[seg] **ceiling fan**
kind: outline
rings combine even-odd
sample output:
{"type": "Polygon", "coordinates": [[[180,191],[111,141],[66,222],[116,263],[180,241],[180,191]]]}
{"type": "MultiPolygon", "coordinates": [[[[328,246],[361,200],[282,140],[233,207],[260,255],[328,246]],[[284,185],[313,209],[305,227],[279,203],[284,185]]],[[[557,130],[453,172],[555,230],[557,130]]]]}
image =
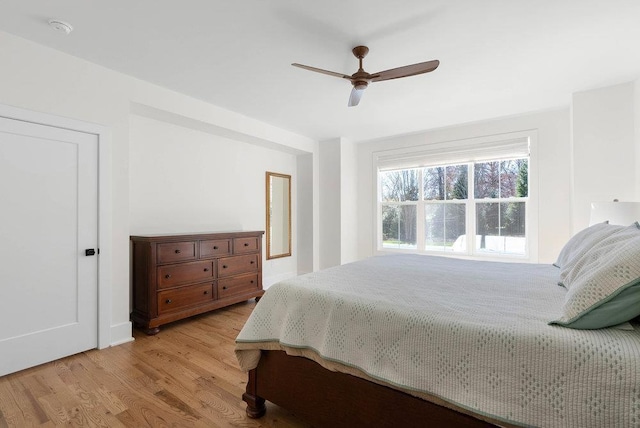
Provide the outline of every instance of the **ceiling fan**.
{"type": "Polygon", "coordinates": [[[436,69],[439,65],[439,60],[434,60],[395,68],[371,74],[364,71],[362,64],[364,58],[370,50],[365,46],[357,46],[352,49],[353,54],[359,61],[359,67],[358,71],[351,75],[347,75],[300,64],[294,62],[292,66],[349,80],[353,86],[348,103],[349,107],[358,105],[362,97],[364,91],[370,82],[376,82],[417,75],[430,72],[436,69]]]}

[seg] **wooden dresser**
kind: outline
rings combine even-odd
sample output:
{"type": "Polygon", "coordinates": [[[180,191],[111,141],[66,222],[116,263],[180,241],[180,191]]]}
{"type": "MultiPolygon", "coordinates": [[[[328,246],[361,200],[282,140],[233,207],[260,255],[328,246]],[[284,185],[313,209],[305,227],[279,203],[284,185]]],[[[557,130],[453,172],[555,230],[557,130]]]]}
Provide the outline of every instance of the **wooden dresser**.
{"type": "Polygon", "coordinates": [[[262,282],[262,231],[240,232],[206,233],[182,235],[154,235],[132,236],[133,294],[133,309],[131,316],[134,325],[145,329],[148,334],[157,334],[161,325],[263,295],[262,282]]]}

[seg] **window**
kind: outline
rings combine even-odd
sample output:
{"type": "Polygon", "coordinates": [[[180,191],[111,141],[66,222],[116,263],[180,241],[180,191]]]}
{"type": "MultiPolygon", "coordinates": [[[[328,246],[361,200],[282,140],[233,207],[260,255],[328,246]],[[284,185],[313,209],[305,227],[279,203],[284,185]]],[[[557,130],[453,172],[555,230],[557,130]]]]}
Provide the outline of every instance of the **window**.
{"type": "Polygon", "coordinates": [[[529,140],[521,138],[517,141],[483,146],[479,154],[471,147],[452,153],[442,150],[435,153],[405,153],[401,156],[380,156],[376,159],[378,175],[378,221],[377,225],[378,249],[383,250],[392,249],[416,252],[456,254],[460,255],[530,257],[530,244],[532,228],[528,223],[532,217],[530,203],[529,175],[530,171],[529,140]]]}
{"type": "Polygon", "coordinates": [[[417,241],[417,204],[420,192],[418,169],[407,169],[403,170],[386,172],[381,174],[382,218],[382,233],[384,246],[388,247],[416,249],[417,241]]]}
{"type": "Polygon", "coordinates": [[[474,194],[475,202],[476,238],[475,249],[479,252],[495,252],[503,254],[515,254],[522,255],[526,254],[526,208],[528,193],[528,159],[511,159],[498,162],[486,162],[474,164],[474,194]]]}
{"type": "Polygon", "coordinates": [[[423,169],[423,193],[425,202],[424,213],[425,250],[432,251],[450,251],[459,252],[466,250],[459,245],[462,241],[460,237],[466,235],[466,202],[468,198],[468,177],[469,165],[449,165],[423,169]]]}

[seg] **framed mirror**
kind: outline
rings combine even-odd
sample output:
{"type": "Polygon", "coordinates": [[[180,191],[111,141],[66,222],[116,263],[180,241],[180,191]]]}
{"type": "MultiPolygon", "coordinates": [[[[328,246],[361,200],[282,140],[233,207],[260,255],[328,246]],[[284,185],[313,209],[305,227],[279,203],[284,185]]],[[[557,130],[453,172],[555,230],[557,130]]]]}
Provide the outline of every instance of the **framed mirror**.
{"type": "Polygon", "coordinates": [[[266,258],[271,259],[291,256],[291,176],[289,175],[270,172],[266,172],[266,258]]]}

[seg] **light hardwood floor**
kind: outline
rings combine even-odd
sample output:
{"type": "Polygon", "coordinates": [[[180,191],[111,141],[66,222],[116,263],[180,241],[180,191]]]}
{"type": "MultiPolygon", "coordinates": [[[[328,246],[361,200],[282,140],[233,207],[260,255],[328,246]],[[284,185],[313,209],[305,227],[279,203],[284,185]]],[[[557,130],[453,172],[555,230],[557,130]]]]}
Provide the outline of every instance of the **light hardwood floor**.
{"type": "Polygon", "coordinates": [[[0,427],[58,426],[65,425],[85,427],[231,427],[302,427],[306,426],[293,415],[271,403],[267,403],[267,415],[257,421],[247,418],[241,396],[245,389],[247,375],[240,370],[233,352],[235,338],[254,307],[256,302],[250,301],[164,326],[157,336],[148,336],[134,329],[135,341],[103,350],[92,350],[0,378],[0,427]]]}

